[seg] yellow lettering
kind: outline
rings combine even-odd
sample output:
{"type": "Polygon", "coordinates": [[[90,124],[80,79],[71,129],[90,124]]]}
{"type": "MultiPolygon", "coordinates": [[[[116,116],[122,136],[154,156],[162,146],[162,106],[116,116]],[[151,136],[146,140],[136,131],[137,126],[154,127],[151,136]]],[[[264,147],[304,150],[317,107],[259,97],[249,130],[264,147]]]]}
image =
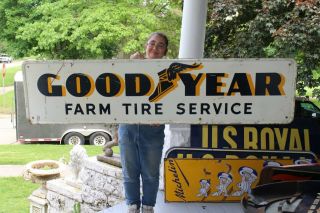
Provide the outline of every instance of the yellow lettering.
{"type": "Polygon", "coordinates": [[[278,159],[277,156],[262,156],[262,159],[267,160],[272,159],[273,160],[278,159]]]}
{"type": "Polygon", "coordinates": [[[271,128],[263,128],[261,132],[261,149],[264,150],[274,150],[274,134],[271,128]],[[268,147],[267,149],[267,142],[269,146],[268,147]]]}
{"type": "Polygon", "coordinates": [[[220,93],[222,92],[222,87],[226,87],[226,83],[224,82],[222,82],[222,78],[227,78],[230,76],[226,73],[223,74],[225,75],[217,77],[217,85],[221,85],[219,86],[217,86],[217,92],[220,93]]]}
{"type": "Polygon", "coordinates": [[[79,95],[81,92],[81,86],[80,77],[76,77],[76,91],[79,95]]]}
{"type": "Polygon", "coordinates": [[[235,155],[226,155],[226,159],[239,159],[239,157],[235,155]]]}
{"type": "Polygon", "coordinates": [[[290,139],[289,150],[302,151],[302,145],[301,140],[298,129],[291,129],[290,139]]]}
{"type": "Polygon", "coordinates": [[[212,126],[212,135],[211,133],[212,137],[212,146],[210,147],[214,148],[218,148],[218,126],[212,126]]]}
{"type": "MultiPolygon", "coordinates": [[[[51,77],[48,77],[47,80],[48,93],[50,94],[54,93],[53,92],[52,84],[54,80],[53,81],[51,77]]],[[[62,90],[61,92],[63,93],[60,95],[65,96],[66,96],[66,90],[65,86],[61,86],[62,90]]],[[[60,80],[60,76],[59,75],[55,75],[57,76],[53,79],[60,80]]]]}
{"type": "Polygon", "coordinates": [[[189,158],[193,158],[192,154],[188,154],[187,153],[186,158],[191,159],[189,158]]]}
{"type": "Polygon", "coordinates": [[[247,159],[258,159],[256,156],[250,155],[245,158],[247,159]]]}
{"type": "Polygon", "coordinates": [[[279,150],[285,150],[286,143],[287,139],[288,132],[288,128],[283,128],[283,132],[281,136],[280,129],[278,128],[273,129],[275,130],[275,134],[278,142],[279,148],[279,150]]]}
{"type": "Polygon", "coordinates": [[[203,125],[202,128],[202,148],[208,148],[208,125],[203,125]]]}
{"type": "Polygon", "coordinates": [[[184,158],[184,155],[180,153],[180,154],[177,155],[177,158],[184,158]]]}
{"type": "Polygon", "coordinates": [[[150,89],[146,95],[146,96],[150,96],[154,90],[154,82],[152,77],[147,74],[144,74],[149,80],[151,82],[151,86],[150,89]]]}
{"type": "MultiPolygon", "coordinates": [[[[270,76],[266,76],[266,85],[269,85],[271,81],[271,80],[270,76]]],[[[271,95],[269,93],[269,91],[266,87],[265,92],[266,96],[267,96],[271,95]]]]}
{"type": "MultiPolygon", "coordinates": [[[[91,86],[89,92],[84,96],[88,97],[91,96],[91,95],[94,91],[94,86],[93,85],[95,84],[93,78],[89,75],[85,74],[85,76],[89,79],[90,83],[91,86]]],[[[80,79],[79,77],[80,90],[78,91],[81,91],[81,84],[80,79]]],[[[78,84],[78,81],[77,82],[78,84]]]]}
{"type": "Polygon", "coordinates": [[[230,148],[235,149],[237,148],[237,144],[232,138],[231,136],[230,138],[230,133],[232,136],[236,136],[237,135],[237,131],[234,127],[230,126],[226,126],[228,127],[224,128],[223,133],[223,137],[226,142],[230,145],[230,148]]]}
{"type": "Polygon", "coordinates": [[[110,93],[111,89],[111,81],[109,76],[108,75],[105,79],[106,91],[107,94],[110,93]]]}
{"type": "MultiPolygon", "coordinates": [[[[120,75],[116,74],[113,74],[118,78],[120,82],[120,87],[121,85],[119,92],[115,95],[116,97],[120,96],[123,92],[125,87],[124,84],[124,80],[120,75]]],[[[111,81],[109,81],[109,87],[111,90],[111,81]]]]}
{"type": "Polygon", "coordinates": [[[282,74],[280,74],[281,78],[281,81],[279,85],[278,84],[278,88],[282,96],[286,95],[285,94],[284,88],[285,82],[285,76],[282,74]]]}
{"type": "Polygon", "coordinates": [[[214,156],[210,154],[206,154],[202,156],[202,158],[207,159],[214,159],[214,156]]]}
{"type": "Polygon", "coordinates": [[[309,129],[304,129],[304,146],[305,150],[303,151],[310,151],[310,140],[309,133],[309,129]]]}
{"type": "Polygon", "coordinates": [[[135,90],[136,88],[136,93],[140,93],[141,89],[140,88],[140,83],[141,85],[140,81],[140,77],[135,77],[135,84],[136,82],[135,87],[136,87],[135,90]]]}
{"type": "Polygon", "coordinates": [[[258,149],[258,136],[257,129],[253,127],[245,127],[244,130],[244,149],[258,149]]]}
{"type": "Polygon", "coordinates": [[[48,76],[47,81],[48,93],[51,94],[52,94],[52,84],[50,76],[49,78],[48,76]]]}
{"type": "Polygon", "coordinates": [[[183,155],[185,154],[179,153],[177,156],[177,158],[192,158],[193,157],[192,154],[186,154],[186,156],[183,155]]]}

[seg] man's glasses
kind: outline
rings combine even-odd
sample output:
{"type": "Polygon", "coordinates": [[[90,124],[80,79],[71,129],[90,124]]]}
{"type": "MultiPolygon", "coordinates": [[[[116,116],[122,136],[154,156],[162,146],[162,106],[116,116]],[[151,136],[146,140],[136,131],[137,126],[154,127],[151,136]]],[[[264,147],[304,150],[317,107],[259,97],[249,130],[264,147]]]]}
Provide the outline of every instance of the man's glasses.
{"type": "Polygon", "coordinates": [[[148,44],[147,42],[147,46],[153,48],[155,47],[157,49],[165,49],[166,47],[166,45],[162,43],[149,42],[148,44]]]}

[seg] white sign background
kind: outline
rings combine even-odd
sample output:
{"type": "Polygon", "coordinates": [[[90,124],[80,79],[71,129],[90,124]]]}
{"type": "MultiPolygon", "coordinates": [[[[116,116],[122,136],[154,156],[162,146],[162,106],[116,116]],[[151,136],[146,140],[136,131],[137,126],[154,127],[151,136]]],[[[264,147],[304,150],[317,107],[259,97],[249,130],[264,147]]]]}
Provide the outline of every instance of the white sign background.
{"type": "Polygon", "coordinates": [[[277,123],[282,124],[291,122],[294,115],[294,102],[296,78],[296,65],[294,61],[289,59],[220,59],[180,60],[77,60],[55,61],[26,61],[23,65],[24,86],[26,98],[27,114],[32,123],[133,123],[157,124],[168,123],[213,124],[266,124],[277,123]],[[196,76],[200,73],[227,73],[228,77],[221,80],[227,87],[221,87],[221,92],[227,92],[233,77],[234,73],[250,73],[254,83],[256,73],[280,73],[286,78],[283,87],[285,95],[267,96],[241,96],[238,92],[233,96],[206,96],[206,79],[201,83],[199,96],[185,96],[185,86],[181,80],[177,80],[178,86],[159,101],[155,103],[149,101],[149,96],[135,96],[127,97],[125,91],[118,97],[105,97],[101,95],[95,89],[89,97],[78,97],[72,96],[67,89],[66,96],[55,97],[43,95],[38,89],[37,84],[39,77],[46,73],[59,75],[61,79],[55,79],[51,85],[66,85],[66,80],[72,73],[83,73],[91,76],[94,80],[103,73],[114,73],[123,78],[126,73],[138,73],[147,74],[152,77],[155,89],[159,81],[158,72],[168,68],[173,62],[177,62],[190,65],[194,63],[202,63],[203,68],[199,70],[192,70],[187,72],[196,76]],[[109,104],[110,109],[109,113],[99,113],[99,104],[105,105],[109,104]],[[205,112],[201,114],[200,103],[206,103],[210,105],[209,114],[205,112]],[[150,113],[142,113],[141,104],[150,105],[150,113]],[[95,106],[95,114],[90,111],[86,113],[86,104],[95,106]],[[244,106],[247,102],[251,107],[244,114],[244,106]],[[230,107],[237,102],[234,108],[238,113],[232,113],[230,107]],[[161,108],[156,115],[155,110],[156,104],[161,108]],[[132,104],[126,108],[123,104],[132,104]],[[212,105],[216,103],[216,111],[212,105]],[[219,104],[221,108],[217,111],[219,104]],[[68,103],[68,110],[65,109],[68,103]]]}

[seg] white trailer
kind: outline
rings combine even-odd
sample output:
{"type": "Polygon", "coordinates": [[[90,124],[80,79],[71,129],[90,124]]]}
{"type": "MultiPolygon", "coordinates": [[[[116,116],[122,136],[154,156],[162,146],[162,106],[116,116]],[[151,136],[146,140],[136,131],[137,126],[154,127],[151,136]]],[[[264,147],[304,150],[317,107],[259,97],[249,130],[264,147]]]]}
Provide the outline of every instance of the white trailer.
{"type": "MultiPolygon", "coordinates": [[[[109,141],[113,140],[114,136],[114,131],[116,126],[112,124],[94,123],[60,124],[31,124],[31,123],[27,116],[26,111],[25,99],[23,81],[23,76],[20,70],[15,76],[14,86],[16,119],[16,138],[18,142],[23,143],[36,143],[41,142],[45,143],[50,142],[55,143],[75,145],[76,144],[88,144],[102,146],[106,144],[109,141]]],[[[40,104],[39,107],[43,107],[40,104]]]]}

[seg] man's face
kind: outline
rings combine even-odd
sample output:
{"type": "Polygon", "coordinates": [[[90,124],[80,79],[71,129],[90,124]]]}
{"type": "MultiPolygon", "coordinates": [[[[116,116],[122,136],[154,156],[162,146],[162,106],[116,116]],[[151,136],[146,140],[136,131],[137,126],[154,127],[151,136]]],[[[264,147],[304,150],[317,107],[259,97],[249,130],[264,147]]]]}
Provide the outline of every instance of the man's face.
{"type": "Polygon", "coordinates": [[[148,41],[146,45],[146,57],[149,59],[159,59],[165,56],[167,48],[164,38],[158,35],[153,35],[148,41]]]}

